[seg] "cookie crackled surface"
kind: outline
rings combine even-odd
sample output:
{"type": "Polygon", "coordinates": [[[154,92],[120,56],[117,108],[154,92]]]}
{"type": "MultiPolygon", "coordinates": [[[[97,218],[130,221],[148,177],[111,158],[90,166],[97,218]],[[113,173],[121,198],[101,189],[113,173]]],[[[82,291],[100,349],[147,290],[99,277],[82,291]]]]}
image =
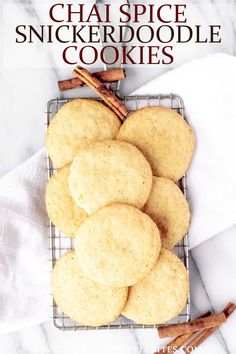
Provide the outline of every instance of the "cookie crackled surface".
{"type": "Polygon", "coordinates": [[[122,312],[123,315],[139,324],[144,324],[148,325],[161,324],[165,323],[179,314],[183,309],[187,301],[189,290],[189,283],[187,271],[181,260],[169,250],[162,248],[160,255],[155,265],[149,273],[139,282],[130,288],[128,300],[122,312]]]}
{"type": "Polygon", "coordinates": [[[152,167],[154,176],[165,177],[174,181],[178,181],[185,173],[190,163],[194,148],[195,142],[194,136],[191,128],[186,122],[181,115],[176,112],[175,110],[159,106],[149,106],[137,110],[130,115],[122,125],[116,139],[128,142],[138,147],[143,153],[152,167]]]}
{"type": "Polygon", "coordinates": [[[156,262],[161,247],[159,231],[157,227],[150,217],[135,207],[123,204],[114,204],[101,209],[93,214],[79,227],[75,241],[75,249],[80,264],[87,276],[100,283],[116,287],[129,286],[136,283],[150,271],[156,262]]]}
{"type": "Polygon", "coordinates": [[[71,101],[62,106],[51,121],[46,134],[46,148],[53,163],[57,168],[60,168],[71,163],[73,159],[77,154],[80,148],[86,146],[90,143],[96,141],[101,141],[115,138],[121,124],[117,116],[107,107],[98,101],[89,99],[82,99],[78,98],[71,101]]]}
{"type": "Polygon", "coordinates": [[[99,284],[86,276],[79,264],[74,251],[69,251],[59,259],[53,269],[51,283],[53,296],[57,304],[65,314],[69,316],[73,320],[81,324],[91,326],[99,326],[107,324],[117,318],[125,304],[127,299],[128,288],[115,288],[99,284]]]}
{"type": "Polygon", "coordinates": [[[152,171],[150,166],[143,154],[134,146],[125,142],[113,140],[93,143],[82,149],[81,149],[72,163],[69,179],[69,185],[71,193],[78,206],[83,207],[89,214],[107,205],[114,203],[125,203],[140,208],[144,205],[148,198],[152,185],[152,171]]]}
{"type": "Polygon", "coordinates": [[[65,166],[54,173],[51,177],[47,185],[45,199],[47,212],[49,217],[56,227],[66,235],[70,237],[74,237],[80,224],[86,219],[87,213],[81,208],[77,206],[71,195],[69,191],[68,179],[70,171],[70,166],[65,166]]]}
{"type": "Polygon", "coordinates": [[[146,203],[142,210],[150,216],[157,225],[161,234],[162,244],[163,247],[170,249],[182,239],[186,233],[190,222],[190,213],[187,201],[181,190],[179,188],[175,183],[168,179],[160,177],[153,177],[153,183],[152,190],[146,203]]]}

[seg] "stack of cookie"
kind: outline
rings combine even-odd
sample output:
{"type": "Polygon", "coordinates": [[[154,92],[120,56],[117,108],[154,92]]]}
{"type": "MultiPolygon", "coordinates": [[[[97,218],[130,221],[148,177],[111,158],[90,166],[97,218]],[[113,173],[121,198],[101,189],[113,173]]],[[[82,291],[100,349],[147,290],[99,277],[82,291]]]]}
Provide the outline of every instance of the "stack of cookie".
{"type": "Polygon", "coordinates": [[[189,290],[187,271],[182,262],[169,250],[184,237],[189,225],[190,215],[187,201],[181,191],[175,183],[183,176],[189,165],[194,148],[194,137],[191,129],[181,116],[174,111],[163,107],[146,107],[138,110],[131,114],[122,125],[114,113],[98,101],[85,99],[75,99],[62,107],[52,120],[47,131],[46,142],[47,151],[57,170],[49,180],[46,191],[46,203],[48,214],[53,223],[67,236],[75,238],[74,250],[67,253],[58,260],[52,272],[52,290],[54,298],[59,307],[73,320],[85,325],[100,326],[109,323],[121,314],[137,323],[150,325],[164,323],[179,314],[185,306],[189,290]]]}

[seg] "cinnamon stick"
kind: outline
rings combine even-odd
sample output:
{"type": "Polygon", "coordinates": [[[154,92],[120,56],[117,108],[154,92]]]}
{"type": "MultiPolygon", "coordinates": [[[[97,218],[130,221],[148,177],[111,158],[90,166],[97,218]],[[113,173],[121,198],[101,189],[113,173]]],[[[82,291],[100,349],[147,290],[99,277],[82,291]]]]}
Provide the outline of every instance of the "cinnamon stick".
{"type": "MultiPolygon", "coordinates": [[[[181,347],[192,337],[193,333],[193,332],[179,336],[172,341],[166,345],[159,351],[154,353],[155,354],[169,354],[173,353],[179,349],[181,347]]],[[[210,315],[211,313],[209,310],[208,312],[198,317],[198,319],[206,317],[210,315]]]]}
{"type": "MultiPolygon", "coordinates": [[[[198,346],[215,332],[216,332],[220,325],[215,327],[214,327],[204,330],[190,342],[188,344],[183,350],[186,354],[191,352],[195,350],[198,346]]],[[[234,311],[235,311],[236,307],[236,305],[232,303],[229,303],[225,308],[223,311],[226,317],[227,320],[234,311]]]]}
{"type": "MultiPolygon", "coordinates": [[[[125,70],[122,68],[116,68],[114,69],[113,69],[92,73],[92,75],[97,77],[101,82],[105,82],[108,83],[120,80],[122,80],[126,77],[125,70]]],[[[58,85],[61,92],[62,91],[77,88],[79,88],[85,85],[85,83],[77,77],[73,78],[72,78],[65,80],[58,81],[58,85]]]]}
{"type": "Polygon", "coordinates": [[[128,113],[128,110],[122,102],[109,90],[106,87],[101,81],[94,76],[87,70],[81,67],[77,67],[74,71],[78,78],[86,84],[98,94],[104,101],[117,115],[123,122],[128,113]]]}
{"type": "Polygon", "coordinates": [[[203,318],[197,319],[190,322],[172,325],[162,326],[158,328],[158,331],[160,338],[171,337],[176,337],[183,334],[191,333],[208,328],[215,327],[220,325],[226,321],[226,317],[224,312],[221,312],[221,313],[203,318]]]}

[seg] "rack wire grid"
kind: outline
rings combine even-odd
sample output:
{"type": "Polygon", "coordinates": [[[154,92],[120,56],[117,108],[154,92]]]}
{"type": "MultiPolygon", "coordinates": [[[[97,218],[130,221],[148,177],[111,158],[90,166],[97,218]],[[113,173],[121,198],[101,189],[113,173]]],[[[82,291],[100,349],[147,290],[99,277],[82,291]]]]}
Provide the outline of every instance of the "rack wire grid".
{"type": "MultiPolygon", "coordinates": [[[[75,330],[110,329],[116,329],[149,328],[156,328],[162,324],[150,325],[146,325],[138,324],[122,316],[118,318],[110,324],[97,327],[93,327],[82,325],[74,321],[61,311],[52,297],[53,321],[55,327],[61,330],[75,330]]],[[[158,95],[118,97],[125,103],[130,112],[146,106],[164,106],[177,111],[185,120],[184,113],[184,104],[182,99],[179,95],[173,94],[160,94],[158,95]]],[[[73,239],[61,233],[59,229],[55,227],[49,219],[50,258],[50,260],[53,268],[57,260],[64,254],[73,248],[73,239]]],[[[58,98],[49,101],[46,106],[46,130],[49,125],[51,120],[58,110],[66,103],[72,100],[73,98],[68,99],[58,98]]],[[[184,263],[189,274],[188,238],[188,234],[187,233],[181,242],[180,242],[174,247],[173,251],[184,263]]],[[[189,321],[190,317],[190,294],[189,292],[187,303],[183,311],[178,316],[167,323],[181,323],[189,321]]],[[[48,155],[47,157],[47,165],[48,179],[54,174],[55,169],[48,155]]],[[[187,196],[186,183],[186,174],[179,182],[179,186],[181,189],[185,196],[187,196]]],[[[101,101],[102,100],[91,97],[89,98],[101,101]]]]}

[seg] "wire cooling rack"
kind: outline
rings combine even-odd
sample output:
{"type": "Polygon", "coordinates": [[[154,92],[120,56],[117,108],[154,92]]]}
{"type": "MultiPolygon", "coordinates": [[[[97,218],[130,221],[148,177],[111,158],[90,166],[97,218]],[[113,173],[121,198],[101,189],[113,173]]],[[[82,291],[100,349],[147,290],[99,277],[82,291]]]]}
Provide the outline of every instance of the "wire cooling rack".
{"type": "MultiPolygon", "coordinates": [[[[160,324],[149,326],[151,325],[145,325],[137,324],[132,321],[127,319],[123,316],[121,316],[110,324],[97,327],[91,327],[82,325],[73,321],[59,309],[54,300],[52,300],[53,316],[53,322],[56,328],[63,330],[78,330],[101,329],[120,329],[125,328],[129,329],[134,328],[156,328],[160,324]]],[[[131,112],[140,108],[147,106],[164,106],[177,111],[184,119],[184,106],[182,98],[175,94],[145,96],[136,96],[120,97],[124,103],[131,112]]],[[[58,259],[64,254],[73,248],[73,239],[61,233],[53,224],[49,219],[50,258],[53,267],[58,259]]],[[[45,124],[47,128],[52,118],[61,107],[72,99],[53,99],[48,102],[46,106],[46,120],[45,124]]],[[[173,250],[176,255],[182,260],[189,273],[188,241],[188,235],[186,234],[183,240],[176,245],[173,250]]],[[[189,294],[186,306],[182,312],[175,318],[167,323],[179,323],[189,321],[190,317],[190,294],[189,294]]],[[[48,179],[51,177],[55,170],[55,169],[49,157],[47,155],[47,163],[48,179]]],[[[185,196],[187,196],[186,185],[186,175],[180,180],[179,185],[185,196]]]]}

